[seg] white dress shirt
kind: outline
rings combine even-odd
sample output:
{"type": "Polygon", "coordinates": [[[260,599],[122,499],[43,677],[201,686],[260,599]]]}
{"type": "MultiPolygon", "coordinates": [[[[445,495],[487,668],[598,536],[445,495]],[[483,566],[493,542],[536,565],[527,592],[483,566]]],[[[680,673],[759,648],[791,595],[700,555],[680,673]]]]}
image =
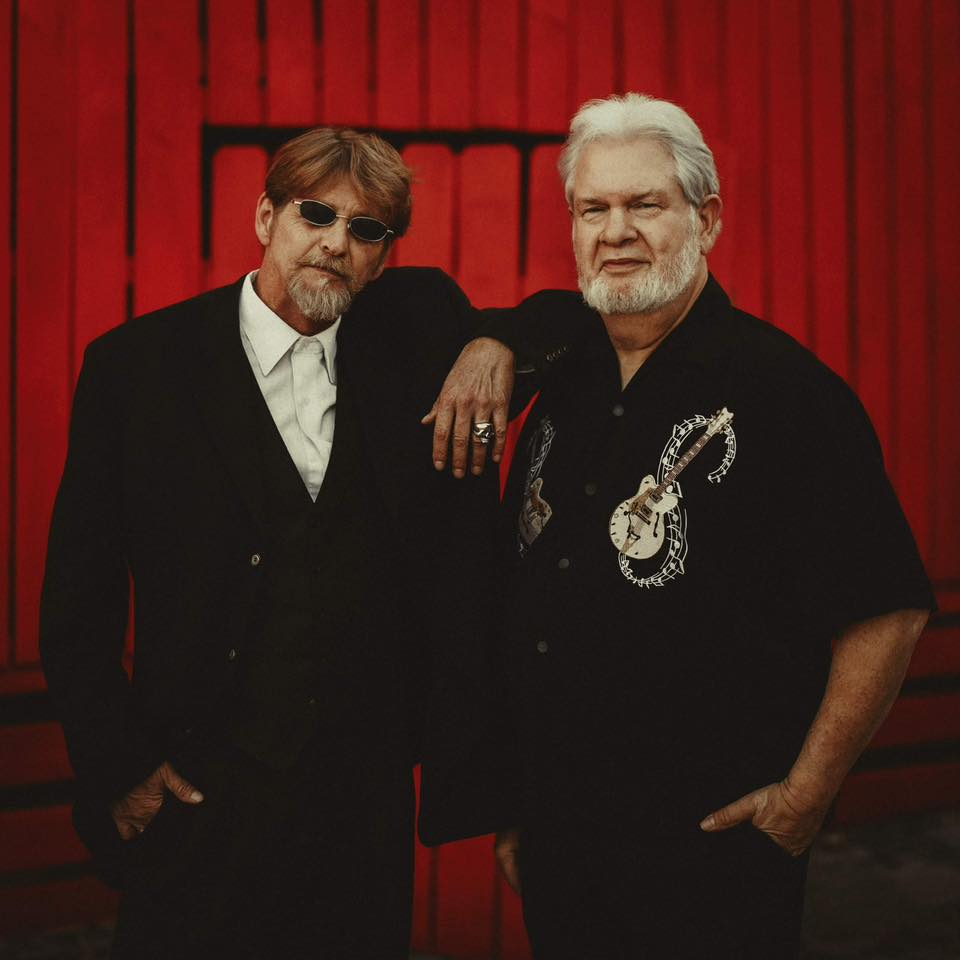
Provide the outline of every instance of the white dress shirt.
{"type": "Polygon", "coordinates": [[[262,301],[254,288],[255,270],[245,277],[241,293],[239,314],[242,343],[269,410],[288,451],[311,497],[316,501],[328,464],[334,436],[336,395],[336,338],[341,318],[323,331],[313,336],[303,336],[285,322],[262,301]]]}

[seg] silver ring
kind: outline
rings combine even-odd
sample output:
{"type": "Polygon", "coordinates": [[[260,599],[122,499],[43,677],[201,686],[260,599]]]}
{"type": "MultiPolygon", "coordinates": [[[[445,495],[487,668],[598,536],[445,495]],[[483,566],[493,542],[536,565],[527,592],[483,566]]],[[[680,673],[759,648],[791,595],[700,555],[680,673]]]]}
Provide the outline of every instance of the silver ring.
{"type": "Polygon", "coordinates": [[[478,421],[473,424],[472,432],[473,438],[482,445],[487,445],[495,438],[496,434],[492,423],[488,421],[478,421]]]}

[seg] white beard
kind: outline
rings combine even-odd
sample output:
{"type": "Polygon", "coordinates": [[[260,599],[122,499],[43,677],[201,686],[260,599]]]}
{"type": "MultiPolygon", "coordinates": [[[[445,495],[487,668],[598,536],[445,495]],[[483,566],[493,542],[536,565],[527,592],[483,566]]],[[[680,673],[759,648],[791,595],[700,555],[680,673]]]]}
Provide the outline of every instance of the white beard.
{"type": "Polygon", "coordinates": [[[652,265],[643,275],[618,282],[602,273],[587,282],[578,262],[578,279],[585,303],[604,316],[654,313],[680,297],[693,281],[702,254],[696,229],[697,217],[693,211],[689,233],[682,247],[675,256],[657,266],[652,265]]]}
{"type": "Polygon", "coordinates": [[[308,283],[307,270],[296,270],[290,278],[287,285],[287,291],[297,307],[306,318],[314,322],[325,321],[331,323],[349,308],[357,292],[355,278],[340,264],[324,260],[306,261],[311,266],[317,266],[335,270],[342,275],[342,279],[321,278],[319,283],[308,283]]]}

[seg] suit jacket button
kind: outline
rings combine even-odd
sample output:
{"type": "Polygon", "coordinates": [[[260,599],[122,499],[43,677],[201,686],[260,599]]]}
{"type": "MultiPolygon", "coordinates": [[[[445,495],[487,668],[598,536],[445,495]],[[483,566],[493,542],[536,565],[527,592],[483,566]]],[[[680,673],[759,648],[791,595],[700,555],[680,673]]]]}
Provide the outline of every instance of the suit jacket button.
{"type": "Polygon", "coordinates": [[[570,568],[570,560],[567,558],[561,558],[557,565],[559,569],[564,570],[570,568]]]}
{"type": "Polygon", "coordinates": [[[544,654],[548,651],[549,647],[547,641],[541,640],[536,643],[536,648],[539,653],[544,654]]]}
{"type": "Polygon", "coordinates": [[[262,556],[258,553],[253,553],[250,558],[250,565],[254,567],[259,566],[262,561],[262,556]]]}

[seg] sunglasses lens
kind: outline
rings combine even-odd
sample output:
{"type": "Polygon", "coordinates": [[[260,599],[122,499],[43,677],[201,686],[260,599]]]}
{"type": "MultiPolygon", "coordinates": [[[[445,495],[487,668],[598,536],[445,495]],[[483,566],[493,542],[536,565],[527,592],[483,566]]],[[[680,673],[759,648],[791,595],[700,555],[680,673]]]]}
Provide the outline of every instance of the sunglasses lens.
{"type": "Polygon", "coordinates": [[[357,238],[369,242],[377,242],[383,240],[387,235],[388,231],[388,227],[380,221],[373,218],[360,216],[352,218],[349,224],[350,230],[357,238]]]}
{"type": "Polygon", "coordinates": [[[336,220],[336,211],[326,204],[319,201],[311,200],[304,200],[300,202],[300,212],[304,219],[313,224],[320,226],[329,226],[336,220]]]}

